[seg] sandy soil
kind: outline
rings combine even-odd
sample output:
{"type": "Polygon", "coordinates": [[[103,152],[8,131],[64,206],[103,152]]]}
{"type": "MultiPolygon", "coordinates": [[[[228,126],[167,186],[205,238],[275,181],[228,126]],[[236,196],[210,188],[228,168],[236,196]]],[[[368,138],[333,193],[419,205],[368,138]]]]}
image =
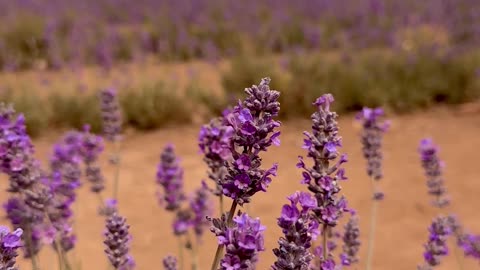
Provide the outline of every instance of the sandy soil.
{"type": "MultiPolygon", "coordinates": [[[[480,114],[474,110],[468,110],[460,115],[452,109],[437,109],[421,114],[394,117],[392,127],[385,139],[385,178],[381,183],[387,197],[380,207],[375,246],[374,269],[416,269],[416,265],[422,260],[423,244],[427,238],[427,225],[437,213],[429,204],[424,178],[416,150],[419,140],[425,136],[432,137],[441,147],[441,157],[446,161],[445,178],[454,205],[447,211],[456,213],[464,224],[474,232],[480,233],[480,221],[478,209],[480,185],[478,169],[480,138],[480,114]]],[[[199,127],[172,128],[145,134],[127,133],[122,150],[123,155],[120,191],[120,211],[128,218],[133,236],[132,248],[139,270],[162,269],[161,259],[169,253],[177,254],[177,242],[171,234],[171,215],[160,208],[155,198],[155,174],[161,148],[168,142],[174,143],[185,170],[186,189],[193,190],[205,176],[205,167],[198,152],[196,140],[199,127]]],[[[271,249],[277,246],[277,239],[281,235],[276,223],[282,204],[286,203],[285,197],[295,191],[305,189],[299,182],[301,173],[295,166],[297,155],[303,154],[301,131],[310,127],[307,119],[287,122],[282,126],[281,146],[273,149],[264,156],[266,166],[279,161],[279,173],[267,192],[256,195],[249,210],[253,216],[259,216],[267,228],[265,245],[267,250],[261,254],[261,261],[256,269],[268,269],[274,259],[271,249]]],[[[340,119],[341,133],[344,138],[344,152],[348,153],[350,161],[346,165],[349,181],[344,184],[344,192],[353,208],[357,209],[361,217],[362,243],[366,244],[366,235],[370,210],[370,184],[365,172],[365,163],[362,157],[358,136],[358,128],[354,123],[352,115],[340,119]]],[[[103,220],[96,215],[97,199],[85,187],[81,190],[76,208],[76,228],[79,238],[78,246],[69,259],[81,262],[82,269],[107,269],[102,242],[103,220]]],[[[201,270],[209,269],[216,245],[214,237],[207,231],[200,249],[201,270]]],[[[49,155],[51,144],[61,135],[57,133],[36,141],[38,155],[44,159],[49,155]]],[[[42,269],[56,269],[56,260],[48,247],[42,251],[41,261],[42,269]]],[[[457,269],[453,253],[439,269],[457,269]]],[[[360,255],[363,261],[351,269],[363,269],[366,249],[364,244],[360,255]]],[[[478,265],[468,258],[463,269],[479,269],[478,265]]],[[[110,177],[113,172],[105,161],[104,172],[110,177]]],[[[21,269],[31,269],[26,262],[21,262],[21,269]]],[[[104,196],[111,194],[110,188],[104,196]]]]}

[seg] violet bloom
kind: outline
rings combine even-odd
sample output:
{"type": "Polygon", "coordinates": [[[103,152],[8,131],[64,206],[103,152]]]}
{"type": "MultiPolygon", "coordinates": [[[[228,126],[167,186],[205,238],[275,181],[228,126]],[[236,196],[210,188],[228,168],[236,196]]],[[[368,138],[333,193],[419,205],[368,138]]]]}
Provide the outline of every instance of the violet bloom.
{"type": "Polygon", "coordinates": [[[104,234],[105,239],[104,243],[106,247],[105,252],[112,266],[117,270],[133,270],[135,265],[133,259],[129,254],[130,245],[131,237],[129,233],[129,226],[126,222],[126,219],[118,214],[119,213],[115,213],[108,217],[106,221],[106,230],[104,234]]]}
{"type": "Polygon", "coordinates": [[[207,228],[210,224],[206,217],[212,214],[212,208],[211,206],[213,202],[209,199],[210,195],[208,187],[203,180],[201,187],[196,190],[193,197],[190,200],[190,207],[193,213],[192,223],[196,235],[199,237],[203,235],[205,228],[207,228]]]}
{"type": "Polygon", "coordinates": [[[427,179],[428,193],[434,197],[432,204],[440,209],[449,205],[450,201],[447,195],[442,174],[443,162],[439,160],[438,153],[438,148],[431,139],[423,139],[420,143],[419,150],[422,166],[424,168],[427,179]]]}
{"type": "Polygon", "coordinates": [[[279,145],[279,138],[280,132],[275,130],[281,123],[273,119],[278,116],[280,105],[278,101],[279,96],[279,92],[274,90],[270,90],[269,86],[270,78],[264,78],[258,86],[255,85],[250,88],[245,89],[247,96],[245,100],[237,105],[233,110],[224,117],[224,124],[229,127],[233,128],[234,134],[231,140],[230,151],[234,160],[226,164],[228,171],[223,180],[219,179],[219,185],[221,185],[223,194],[233,199],[235,203],[242,205],[250,201],[251,196],[260,191],[265,192],[271,181],[271,176],[276,176],[277,164],[274,164],[270,169],[266,170],[260,168],[261,164],[260,152],[265,151],[273,144],[279,145]]]}
{"type": "Polygon", "coordinates": [[[104,150],[104,143],[102,137],[91,133],[89,126],[85,126],[83,131],[80,135],[80,144],[79,153],[82,158],[85,165],[85,172],[87,180],[91,183],[90,190],[95,193],[101,193],[105,188],[105,180],[97,161],[99,156],[104,150]]]}
{"type": "Polygon", "coordinates": [[[429,236],[428,241],[425,245],[424,260],[425,258],[425,267],[420,269],[428,269],[428,267],[433,267],[439,265],[442,257],[448,255],[448,249],[446,241],[448,237],[452,232],[448,218],[449,217],[436,217],[429,228],[429,236]]]}
{"type": "Polygon", "coordinates": [[[464,251],[464,255],[467,257],[471,257],[477,260],[478,261],[480,261],[480,235],[476,235],[467,233],[461,236],[458,240],[458,244],[460,248],[464,251]]]}
{"type": "Polygon", "coordinates": [[[103,131],[106,138],[110,141],[116,141],[120,139],[122,122],[120,105],[118,99],[117,91],[111,88],[100,91],[100,102],[101,114],[103,122],[103,131]]]}
{"type": "Polygon", "coordinates": [[[173,231],[176,236],[178,236],[183,235],[187,233],[189,228],[193,225],[192,218],[192,214],[190,210],[185,209],[181,209],[176,211],[176,215],[174,220],[173,223],[173,231]]]}
{"type": "Polygon", "coordinates": [[[204,155],[204,159],[203,159],[209,168],[208,174],[210,179],[212,179],[216,184],[216,189],[213,193],[217,196],[222,195],[222,188],[218,183],[222,182],[224,177],[227,172],[224,164],[231,159],[230,142],[234,132],[233,127],[222,125],[223,118],[213,119],[208,125],[202,126],[199,135],[199,146],[201,151],[204,155]]]}
{"type": "Polygon", "coordinates": [[[0,269],[16,270],[19,269],[15,266],[16,262],[16,257],[18,256],[17,249],[22,246],[21,236],[22,237],[23,230],[19,228],[12,232],[11,233],[9,228],[4,226],[0,226],[0,269]]]}
{"type": "Polygon", "coordinates": [[[313,256],[309,250],[312,244],[312,240],[315,240],[319,233],[318,224],[315,219],[311,216],[311,209],[317,207],[317,201],[309,193],[296,191],[293,195],[288,197],[290,204],[285,204],[282,209],[281,215],[277,223],[282,230],[284,237],[279,238],[279,248],[275,248],[273,251],[277,258],[276,262],[272,266],[272,270],[308,270],[313,256]]]}
{"type": "Polygon", "coordinates": [[[258,260],[258,253],[264,250],[264,239],[263,232],[266,228],[261,225],[259,218],[254,219],[249,217],[245,212],[233,218],[233,226],[229,228],[226,227],[225,219],[213,219],[213,227],[210,229],[217,235],[219,245],[224,245],[226,249],[226,254],[220,262],[220,270],[241,269],[255,269],[255,265],[258,260]]]}
{"type": "Polygon", "coordinates": [[[118,204],[117,200],[113,199],[107,199],[104,204],[100,207],[99,212],[100,215],[108,217],[109,216],[113,215],[114,213],[118,212],[118,204]]]}
{"type": "Polygon", "coordinates": [[[349,266],[359,261],[358,254],[360,247],[360,239],[359,241],[360,233],[358,221],[358,217],[356,215],[352,215],[352,216],[346,225],[345,225],[343,237],[343,252],[340,256],[342,265],[349,266]]]}
{"type": "Polygon", "coordinates": [[[157,183],[163,186],[164,194],[159,194],[159,199],[160,203],[165,205],[166,210],[171,211],[175,211],[179,209],[181,204],[185,199],[185,196],[183,192],[183,169],[179,165],[179,160],[175,154],[173,145],[169,144],[165,148],[162,153],[160,162],[158,166],[157,175],[157,183]]]}
{"type": "MultiPolygon", "coordinates": [[[[381,152],[383,135],[387,130],[390,124],[386,121],[380,122],[380,118],[384,117],[384,112],[382,108],[376,108],[374,109],[365,107],[356,117],[362,124],[363,128],[361,136],[362,148],[364,158],[367,160],[367,172],[368,176],[377,181],[383,178],[382,169],[382,160],[383,156],[381,152]]],[[[374,194],[374,199],[379,200],[383,199],[383,193],[375,191],[374,194]]]]}
{"type": "Polygon", "coordinates": [[[177,261],[176,257],[169,255],[163,259],[163,262],[164,270],[177,270],[177,261]]]}
{"type": "MultiPolygon", "coordinates": [[[[339,168],[341,164],[347,161],[346,155],[341,155],[338,161],[334,164],[330,166],[330,162],[339,157],[338,148],[341,147],[341,138],[338,134],[337,114],[330,111],[330,105],[334,100],[332,94],[326,94],[318,98],[314,104],[319,109],[311,117],[313,122],[312,127],[312,133],[304,132],[305,138],[303,148],[307,149],[308,153],[308,157],[312,158],[314,163],[312,167],[308,167],[300,155],[297,167],[304,169],[302,183],[308,185],[308,189],[313,193],[317,201],[317,206],[311,210],[322,227],[322,236],[328,238],[328,233],[336,226],[338,221],[348,209],[346,199],[342,196],[338,196],[341,190],[340,181],[346,179],[343,168],[339,168]]],[[[328,264],[331,259],[331,254],[325,249],[321,258],[320,257],[321,264],[328,264]]]]}

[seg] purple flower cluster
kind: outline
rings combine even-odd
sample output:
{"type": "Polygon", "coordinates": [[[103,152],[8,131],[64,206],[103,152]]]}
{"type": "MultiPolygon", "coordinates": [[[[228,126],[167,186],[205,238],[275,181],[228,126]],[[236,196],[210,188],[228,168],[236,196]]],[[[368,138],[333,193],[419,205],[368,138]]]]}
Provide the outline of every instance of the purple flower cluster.
{"type": "Polygon", "coordinates": [[[433,205],[437,207],[442,208],[449,205],[450,200],[447,196],[446,189],[444,184],[444,180],[442,174],[442,169],[444,166],[443,162],[439,160],[438,153],[438,148],[431,139],[423,139],[420,143],[419,150],[422,166],[424,168],[427,179],[427,184],[429,191],[428,191],[430,195],[434,196],[434,200],[432,202],[433,205]]]}
{"type": "Polygon", "coordinates": [[[170,256],[166,256],[163,260],[163,264],[164,270],[177,270],[177,260],[174,256],[168,255],[170,256]]]}
{"type": "Polygon", "coordinates": [[[80,145],[79,149],[81,153],[79,153],[82,158],[85,165],[85,170],[86,178],[91,184],[90,190],[95,193],[101,193],[105,188],[105,180],[100,168],[97,162],[99,155],[103,152],[104,148],[104,143],[102,137],[91,133],[89,126],[85,126],[83,131],[80,136],[81,140],[79,141],[80,145]]]}
{"type": "Polygon", "coordinates": [[[126,219],[118,214],[119,213],[115,213],[108,217],[106,221],[106,229],[104,234],[105,238],[104,243],[106,247],[105,252],[108,258],[114,269],[119,270],[130,270],[134,269],[135,264],[133,258],[129,254],[130,245],[131,237],[129,233],[129,226],[126,222],[126,219]]]}
{"type": "Polygon", "coordinates": [[[120,105],[118,100],[117,91],[111,88],[104,90],[100,92],[100,102],[101,114],[103,122],[103,131],[106,138],[110,141],[116,141],[120,139],[121,129],[122,123],[120,105]]]}
{"type": "Polygon", "coordinates": [[[448,217],[443,217],[441,216],[434,219],[429,229],[429,233],[430,233],[428,241],[425,245],[424,260],[425,258],[425,267],[431,267],[439,265],[442,257],[446,256],[448,254],[447,239],[452,233],[450,223],[448,217]]]}
{"type": "Polygon", "coordinates": [[[312,244],[312,240],[315,240],[319,233],[318,223],[311,215],[311,209],[317,206],[316,200],[309,193],[303,192],[297,192],[288,197],[290,204],[285,204],[282,209],[281,215],[277,223],[282,230],[284,237],[279,238],[279,248],[275,248],[273,251],[277,258],[276,262],[272,266],[272,270],[309,270],[310,262],[313,257],[309,250],[312,244]]]}
{"type": "Polygon", "coordinates": [[[349,266],[359,261],[358,256],[360,246],[360,239],[359,241],[360,233],[358,221],[358,217],[356,215],[352,215],[352,216],[346,225],[345,225],[343,237],[343,252],[340,256],[342,265],[349,266]]]}
{"type": "Polygon", "coordinates": [[[179,209],[182,203],[185,199],[183,188],[183,170],[179,165],[179,161],[174,151],[173,145],[169,144],[164,149],[161,155],[161,159],[158,166],[157,175],[157,183],[163,187],[164,194],[159,194],[159,200],[161,204],[165,204],[166,210],[171,211],[175,211],[179,209]]]}
{"type": "Polygon", "coordinates": [[[279,92],[269,88],[270,78],[264,78],[258,86],[254,85],[250,88],[245,89],[247,97],[224,116],[224,125],[233,129],[233,135],[230,141],[230,152],[234,160],[227,164],[227,173],[223,179],[217,179],[224,195],[231,198],[237,203],[241,205],[250,201],[251,196],[260,191],[266,191],[267,188],[271,181],[271,175],[276,176],[277,166],[275,163],[270,169],[266,170],[260,168],[261,164],[259,153],[266,150],[272,144],[277,145],[281,144],[278,138],[280,132],[275,130],[281,123],[273,119],[278,116],[280,105],[278,101],[279,96],[279,92]]]}
{"type": "Polygon", "coordinates": [[[213,227],[210,229],[217,235],[219,245],[224,245],[226,249],[226,253],[224,257],[220,262],[220,270],[241,269],[255,269],[255,265],[258,260],[258,253],[264,250],[264,240],[263,231],[266,229],[261,224],[259,219],[254,219],[243,213],[233,218],[234,225],[231,227],[227,227],[225,218],[213,220],[213,227]]]}
{"type": "Polygon", "coordinates": [[[4,226],[0,226],[0,269],[11,270],[16,270],[19,268],[15,267],[18,248],[22,246],[21,239],[23,233],[23,229],[17,229],[11,233],[9,228],[4,226]]]}
{"type": "Polygon", "coordinates": [[[374,109],[365,107],[361,112],[357,114],[356,119],[362,122],[363,130],[361,136],[362,148],[364,157],[367,159],[367,174],[375,180],[379,180],[383,177],[382,170],[382,154],[381,150],[382,146],[382,140],[383,134],[388,130],[389,124],[386,120],[382,123],[379,122],[380,118],[384,116],[384,112],[382,108],[376,108],[374,109]]]}
{"type": "Polygon", "coordinates": [[[471,257],[479,261],[480,261],[480,235],[476,235],[468,233],[466,233],[461,236],[458,240],[458,244],[464,252],[465,256],[467,257],[471,257]]]}
{"type": "MultiPolygon", "coordinates": [[[[377,181],[383,178],[382,167],[382,160],[383,156],[381,152],[383,135],[388,129],[389,125],[389,121],[380,122],[380,118],[384,117],[384,112],[382,108],[376,108],[374,109],[365,107],[361,112],[357,114],[356,119],[362,123],[363,128],[361,136],[362,147],[363,155],[367,161],[367,172],[368,176],[377,181]]],[[[374,191],[373,199],[380,200],[384,197],[383,193],[378,191],[374,191]]]]}
{"type": "MultiPolygon", "coordinates": [[[[341,138],[338,134],[337,114],[330,111],[330,105],[334,100],[332,94],[325,94],[318,98],[314,104],[319,110],[311,116],[313,122],[312,127],[313,133],[303,132],[306,137],[303,148],[308,151],[308,156],[315,162],[311,168],[307,167],[302,157],[300,155],[297,167],[304,169],[302,183],[308,185],[308,189],[314,194],[318,205],[312,209],[317,221],[321,224],[323,237],[327,237],[330,230],[337,225],[338,220],[342,217],[343,213],[348,212],[346,199],[339,195],[341,188],[339,181],[347,179],[343,168],[339,168],[341,164],[347,161],[346,155],[341,155],[339,159],[334,165],[330,165],[330,162],[336,159],[339,155],[337,148],[341,146],[341,138]]],[[[328,252],[325,251],[321,259],[321,264],[330,264],[331,256],[328,252]]]]}
{"type": "Polygon", "coordinates": [[[231,159],[230,145],[231,147],[230,141],[233,136],[234,131],[232,127],[223,125],[223,118],[213,119],[208,125],[202,126],[199,135],[199,146],[201,151],[204,155],[204,160],[209,168],[208,174],[210,179],[214,181],[216,185],[215,195],[220,196],[222,193],[222,188],[218,183],[222,182],[226,172],[225,163],[231,159]]]}
{"type": "Polygon", "coordinates": [[[25,118],[21,114],[16,116],[13,107],[4,104],[0,104],[0,170],[9,176],[9,191],[12,195],[4,205],[5,210],[10,221],[15,227],[19,227],[28,232],[24,237],[27,244],[24,248],[25,256],[28,257],[35,255],[41,249],[41,240],[45,231],[45,227],[43,223],[45,212],[49,205],[51,197],[50,189],[47,185],[48,179],[41,169],[39,163],[34,157],[34,149],[29,136],[26,131],[25,118]]]}
{"type": "Polygon", "coordinates": [[[207,221],[207,216],[211,215],[212,211],[212,206],[211,208],[212,203],[209,198],[209,190],[207,185],[203,180],[201,187],[196,190],[194,194],[190,200],[190,208],[193,213],[192,224],[195,234],[199,237],[203,235],[204,231],[210,224],[208,220],[207,221]]]}

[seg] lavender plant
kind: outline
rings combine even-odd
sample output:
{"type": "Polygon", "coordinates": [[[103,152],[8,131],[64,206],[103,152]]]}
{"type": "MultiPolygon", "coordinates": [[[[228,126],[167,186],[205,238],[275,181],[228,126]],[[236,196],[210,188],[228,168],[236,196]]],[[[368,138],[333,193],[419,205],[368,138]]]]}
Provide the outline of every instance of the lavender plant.
{"type": "Polygon", "coordinates": [[[317,200],[308,193],[298,191],[288,197],[290,204],[286,204],[282,207],[282,211],[277,223],[282,230],[284,236],[278,240],[279,248],[275,248],[273,251],[277,259],[272,266],[272,270],[306,270],[310,269],[310,263],[313,257],[310,251],[312,245],[312,241],[315,241],[319,233],[319,223],[312,217],[311,210],[317,206],[317,200]]]}
{"type": "Polygon", "coordinates": [[[419,270],[423,270],[432,269],[440,264],[442,257],[448,256],[448,248],[446,243],[448,236],[452,233],[448,218],[440,216],[435,218],[429,228],[429,236],[428,241],[425,245],[425,249],[424,256],[425,261],[424,265],[418,267],[419,270]]]}
{"type": "Polygon", "coordinates": [[[442,168],[444,167],[444,163],[439,159],[438,154],[438,147],[434,144],[432,139],[422,139],[418,148],[420,155],[422,166],[425,170],[425,174],[427,177],[427,181],[428,193],[434,197],[432,203],[435,207],[442,208],[447,206],[450,204],[450,200],[447,196],[443,178],[442,173],[442,168]]]}
{"type": "Polygon", "coordinates": [[[219,197],[220,211],[220,215],[224,213],[223,199],[222,186],[218,183],[221,183],[227,172],[225,165],[224,167],[225,162],[229,162],[231,158],[230,145],[230,141],[233,136],[234,131],[232,127],[223,125],[224,118],[220,117],[221,118],[214,119],[207,125],[202,126],[199,135],[199,146],[201,151],[204,155],[203,159],[209,168],[208,173],[209,178],[214,181],[215,185],[213,192],[214,195],[219,197]]]}
{"type": "Polygon", "coordinates": [[[121,127],[122,123],[120,106],[116,90],[110,88],[104,90],[100,92],[100,104],[101,112],[103,123],[103,130],[105,138],[114,144],[114,149],[110,160],[111,164],[115,165],[114,175],[113,180],[113,194],[112,198],[118,201],[118,191],[120,167],[120,157],[121,127]]]}
{"type": "Polygon", "coordinates": [[[166,211],[175,211],[179,209],[182,203],[186,198],[183,188],[183,169],[179,165],[179,161],[174,151],[173,145],[169,144],[164,149],[161,155],[161,159],[157,171],[157,182],[163,189],[164,193],[158,193],[159,199],[160,204],[165,206],[166,211]]]}
{"type": "Polygon", "coordinates": [[[177,260],[174,256],[168,255],[170,256],[166,256],[163,260],[163,264],[164,270],[177,270],[177,260]]]}
{"type": "Polygon", "coordinates": [[[374,247],[374,236],[376,229],[376,223],[378,208],[378,201],[383,199],[384,194],[378,190],[377,182],[383,178],[382,167],[382,160],[383,156],[381,151],[383,135],[387,130],[390,124],[386,121],[380,123],[380,118],[384,117],[384,112],[382,108],[376,108],[374,109],[365,107],[356,117],[362,124],[363,128],[361,136],[362,148],[364,158],[367,160],[367,174],[372,180],[372,195],[373,199],[371,211],[370,225],[370,229],[368,243],[367,262],[367,270],[371,269],[374,247]]]}
{"type": "Polygon", "coordinates": [[[344,228],[344,233],[342,238],[343,240],[342,252],[340,256],[342,265],[349,266],[359,261],[358,256],[359,251],[361,243],[359,239],[360,235],[360,231],[358,222],[358,218],[354,212],[350,219],[344,228]]]}
{"type": "Polygon", "coordinates": [[[309,190],[316,199],[317,205],[311,210],[321,227],[322,241],[322,255],[318,258],[320,269],[325,270],[335,269],[336,263],[332,253],[329,252],[328,243],[329,236],[333,229],[345,212],[349,212],[346,199],[338,193],[341,191],[340,181],[346,180],[344,169],[339,167],[348,160],[345,154],[340,156],[337,148],[341,146],[341,138],[338,134],[338,125],[336,120],[338,116],[335,112],[330,111],[330,105],[334,100],[332,94],[324,94],[313,103],[317,108],[316,112],[312,114],[312,133],[304,132],[305,138],[303,148],[307,150],[308,156],[312,159],[314,163],[312,167],[308,167],[304,161],[302,156],[299,156],[299,161],[297,167],[304,170],[302,183],[307,185],[309,190]],[[340,157],[335,164],[330,165],[330,162],[340,157]]]}
{"type": "Polygon", "coordinates": [[[115,213],[108,217],[106,221],[106,229],[104,234],[105,238],[104,243],[106,247],[105,252],[112,266],[117,270],[130,270],[134,269],[135,265],[133,258],[129,254],[131,236],[129,233],[129,226],[126,222],[126,219],[118,214],[119,213],[115,213]]]}
{"type": "Polygon", "coordinates": [[[11,232],[9,228],[4,226],[0,226],[0,269],[13,270],[19,269],[15,266],[16,262],[16,258],[18,255],[18,250],[22,245],[21,241],[21,237],[23,233],[23,229],[16,229],[15,231],[11,232]]]}
{"type": "MultiPolygon", "coordinates": [[[[230,152],[232,156],[232,161],[224,163],[227,169],[227,173],[223,179],[217,179],[217,184],[222,187],[222,193],[233,200],[225,225],[230,229],[232,219],[236,210],[237,205],[242,205],[250,202],[252,196],[257,192],[266,190],[271,181],[271,176],[276,176],[277,164],[274,164],[270,169],[266,170],[260,168],[261,164],[260,153],[267,150],[272,144],[279,145],[279,138],[280,132],[274,129],[280,126],[280,122],[273,119],[278,116],[280,105],[278,101],[279,92],[269,89],[270,78],[264,78],[258,86],[255,85],[250,88],[244,89],[247,96],[243,101],[239,101],[238,105],[224,117],[224,125],[233,129],[233,135],[230,141],[230,152]]],[[[225,242],[220,241],[212,265],[211,269],[216,270],[221,258],[225,242]]]]}

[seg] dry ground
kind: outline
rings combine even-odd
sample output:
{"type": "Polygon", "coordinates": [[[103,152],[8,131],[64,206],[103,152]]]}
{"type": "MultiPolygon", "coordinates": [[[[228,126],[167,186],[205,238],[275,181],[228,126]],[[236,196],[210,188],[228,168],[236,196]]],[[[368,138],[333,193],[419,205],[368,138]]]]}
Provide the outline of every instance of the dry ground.
{"type": "MultiPolygon", "coordinates": [[[[456,213],[464,224],[474,232],[480,233],[480,222],[478,208],[480,185],[478,169],[480,138],[480,114],[474,112],[458,114],[458,110],[438,108],[427,113],[394,117],[392,127],[385,139],[385,178],[382,182],[382,187],[386,194],[386,199],[380,206],[375,248],[374,269],[391,269],[400,270],[414,269],[422,259],[422,245],[427,238],[427,225],[437,213],[428,203],[429,199],[426,195],[425,181],[416,150],[418,142],[424,136],[432,136],[441,147],[441,156],[446,162],[445,176],[448,190],[452,197],[453,207],[447,210],[456,213]]],[[[199,185],[199,181],[205,177],[205,168],[198,150],[196,142],[198,126],[179,128],[172,128],[145,134],[130,133],[125,138],[122,151],[123,157],[121,173],[120,198],[120,211],[128,218],[133,236],[132,248],[139,270],[153,270],[162,269],[161,260],[167,253],[177,253],[177,243],[171,233],[171,215],[160,208],[155,198],[155,174],[161,148],[168,142],[174,143],[185,170],[186,187],[189,191],[199,185]]],[[[261,270],[268,269],[274,259],[271,249],[277,246],[276,242],[280,234],[276,221],[281,207],[286,201],[285,197],[297,190],[306,188],[299,184],[300,172],[295,166],[298,154],[304,154],[301,148],[302,140],[301,131],[310,127],[307,120],[285,122],[282,128],[282,146],[273,149],[264,156],[266,166],[279,161],[279,172],[268,191],[255,196],[250,211],[252,215],[258,216],[267,227],[265,244],[266,249],[257,268],[261,270]]],[[[348,153],[350,161],[346,165],[349,181],[344,183],[344,192],[353,208],[358,210],[361,217],[362,243],[366,243],[370,202],[370,184],[365,174],[365,163],[362,157],[358,137],[358,128],[354,123],[352,115],[340,119],[341,133],[344,138],[344,152],[348,153]]],[[[76,208],[76,228],[79,238],[78,246],[70,258],[81,261],[82,269],[107,269],[102,243],[103,220],[96,213],[98,200],[83,187],[76,208]]],[[[201,270],[208,269],[215,250],[215,238],[207,231],[200,249],[201,270]]],[[[35,141],[39,158],[45,159],[49,154],[51,145],[61,134],[57,133],[35,141]]],[[[42,269],[56,269],[52,252],[47,248],[42,253],[41,259],[42,269]]],[[[450,256],[439,269],[456,269],[454,256],[450,256]]],[[[464,269],[479,269],[478,264],[466,259],[464,269]]],[[[113,170],[105,163],[104,170],[107,176],[112,176],[113,170]]],[[[20,269],[30,269],[29,265],[22,261],[20,269]]],[[[363,259],[360,265],[351,269],[364,269],[363,259]]],[[[360,256],[365,259],[365,245],[360,256]]],[[[105,161],[109,155],[104,154],[105,161]]]]}

